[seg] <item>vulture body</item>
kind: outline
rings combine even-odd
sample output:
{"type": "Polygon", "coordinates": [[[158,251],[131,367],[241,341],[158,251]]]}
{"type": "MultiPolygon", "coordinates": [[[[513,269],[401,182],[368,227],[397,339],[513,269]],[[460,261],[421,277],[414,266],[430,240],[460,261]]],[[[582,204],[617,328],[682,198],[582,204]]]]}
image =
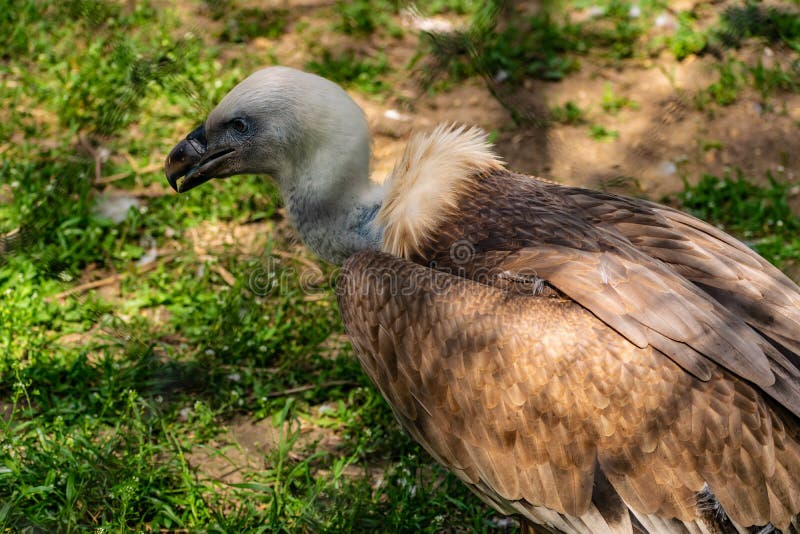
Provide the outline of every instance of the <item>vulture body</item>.
{"type": "Polygon", "coordinates": [[[209,179],[247,172],[270,174],[278,181],[290,217],[306,243],[322,258],[344,265],[338,285],[340,311],[362,366],[389,403],[405,431],[495,509],[547,531],[596,533],[667,532],[704,533],[798,531],[800,508],[800,288],[741,242],[694,217],[654,203],[567,186],[509,172],[495,156],[480,130],[444,126],[412,138],[385,185],[369,182],[369,138],[363,113],[338,85],[292,69],[273,67],[255,73],[230,92],[201,126],[178,144],[167,159],[166,174],[174,189],[183,192],[209,179]]]}

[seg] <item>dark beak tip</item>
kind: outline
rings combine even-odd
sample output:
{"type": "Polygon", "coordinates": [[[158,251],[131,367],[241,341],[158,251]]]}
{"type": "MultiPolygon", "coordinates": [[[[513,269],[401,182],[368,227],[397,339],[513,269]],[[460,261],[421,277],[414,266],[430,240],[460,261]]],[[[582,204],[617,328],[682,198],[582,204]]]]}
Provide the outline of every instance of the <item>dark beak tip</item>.
{"type": "Polygon", "coordinates": [[[180,193],[178,182],[178,179],[184,175],[172,168],[172,164],[168,158],[165,164],[165,168],[164,169],[167,180],[172,189],[177,192],[180,193]]]}
{"type": "Polygon", "coordinates": [[[201,155],[194,151],[190,143],[184,139],[176,145],[166,158],[164,169],[166,177],[169,183],[176,192],[181,192],[176,180],[188,173],[194,165],[200,161],[201,155]]]}
{"type": "Polygon", "coordinates": [[[181,193],[189,189],[183,187],[185,183],[178,184],[178,179],[190,172],[192,168],[198,164],[202,159],[207,147],[204,125],[203,124],[182,140],[171,150],[166,159],[164,169],[167,180],[170,185],[176,192],[181,193]]]}

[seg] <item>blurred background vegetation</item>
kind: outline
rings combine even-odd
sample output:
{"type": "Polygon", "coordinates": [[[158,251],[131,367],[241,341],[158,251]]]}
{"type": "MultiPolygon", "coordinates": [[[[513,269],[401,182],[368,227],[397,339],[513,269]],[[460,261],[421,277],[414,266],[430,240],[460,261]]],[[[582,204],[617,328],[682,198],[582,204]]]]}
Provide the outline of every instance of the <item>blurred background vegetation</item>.
{"type": "Polygon", "coordinates": [[[267,178],[249,176],[214,182],[180,197],[169,191],[161,170],[165,154],[240,80],[259,66],[284,64],[316,72],[344,85],[365,109],[374,132],[374,174],[385,176],[411,131],[449,120],[476,123],[488,129],[511,168],[561,181],[670,202],[734,233],[797,279],[800,252],[800,161],[800,5],[796,2],[549,0],[522,2],[435,0],[410,4],[388,0],[196,1],[0,0],[0,527],[9,532],[204,530],[216,532],[339,531],[424,532],[508,531],[517,528],[477,500],[401,432],[383,400],[362,373],[343,334],[332,290],[336,271],[312,258],[289,228],[275,188],[267,178]]]}

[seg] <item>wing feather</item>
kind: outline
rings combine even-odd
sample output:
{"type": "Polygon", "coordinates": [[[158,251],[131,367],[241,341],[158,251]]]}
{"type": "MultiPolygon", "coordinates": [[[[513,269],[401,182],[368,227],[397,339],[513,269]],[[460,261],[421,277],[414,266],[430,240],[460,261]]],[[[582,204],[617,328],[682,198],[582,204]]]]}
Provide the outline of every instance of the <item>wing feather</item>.
{"type": "Polygon", "coordinates": [[[645,253],[670,265],[681,275],[703,287],[751,325],[773,336],[796,354],[800,354],[800,288],[783,273],[741,242],[717,228],[690,215],[659,204],[572,188],[564,188],[570,199],[596,221],[623,236],[645,253]]]}
{"type": "Polygon", "coordinates": [[[796,415],[800,417],[800,289],[781,272],[743,244],[718,229],[688,215],[654,203],[550,183],[498,170],[484,177],[460,202],[460,213],[437,229],[437,238],[421,256],[441,268],[475,279],[486,271],[521,277],[534,275],[583,306],[638,347],[654,347],[700,379],[707,380],[715,363],[755,384],[796,415]],[[475,244],[476,254],[469,265],[457,264],[446,253],[459,240],[475,244]]]}
{"type": "Polygon", "coordinates": [[[775,382],[767,354],[779,357],[777,350],[769,346],[747,325],[686,280],[634,249],[610,252],[583,251],[545,244],[523,249],[509,256],[498,268],[507,271],[533,270],[641,348],[651,344],[702,377],[707,375],[703,368],[703,358],[707,357],[766,389],[775,382]],[[694,350],[686,351],[669,340],[685,345],[694,350]]]}

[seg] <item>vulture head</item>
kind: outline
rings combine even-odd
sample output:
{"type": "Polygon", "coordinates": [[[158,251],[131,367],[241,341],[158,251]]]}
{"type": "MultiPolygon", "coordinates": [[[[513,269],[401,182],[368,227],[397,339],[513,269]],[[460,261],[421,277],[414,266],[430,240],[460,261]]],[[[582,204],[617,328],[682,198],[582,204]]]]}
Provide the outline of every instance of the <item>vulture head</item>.
{"type": "Polygon", "coordinates": [[[369,180],[370,139],[365,114],[341,87],[321,77],[286,67],[270,67],[256,72],[237,85],[213,110],[202,124],[176,145],[166,159],[165,174],[171,186],[180,194],[213,179],[242,174],[271,175],[278,183],[290,219],[307,245],[322,259],[338,264],[357,251],[379,247],[380,233],[371,223],[380,204],[380,187],[369,180]]]}
{"type": "Polygon", "coordinates": [[[369,151],[369,134],[363,112],[341,87],[321,77],[286,67],[271,67],[257,71],[236,86],[210,113],[204,123],[187,135],[170,153],[166,160],[165,173],[170,184],[178,193],[183,193],[213,178],[222,178],[240,174],[266,174],[275,178],[283,190],[289,190],[305,185],[330,186],[335,177],[331,171],[350,170],[353,176],[368,169],[369,151]],[[313,176],[313,184],[300,184],[310,171],[323,171],[313,176]],[[312,168],[322,161],[327,168],[312,168]]]}

